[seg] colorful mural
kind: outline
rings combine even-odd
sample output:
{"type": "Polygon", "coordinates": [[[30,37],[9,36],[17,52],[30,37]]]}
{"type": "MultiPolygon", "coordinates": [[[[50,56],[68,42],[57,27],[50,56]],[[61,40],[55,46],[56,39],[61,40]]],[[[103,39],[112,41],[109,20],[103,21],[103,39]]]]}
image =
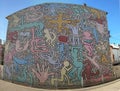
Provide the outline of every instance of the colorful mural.
{"type": "Polygon", "coordinates": [[[107,56],[110,54],[109,49],[109,36],[106,17],[106,12],[92,8],[82,5],[50,3],[51,4],[44,4],[38,5],[24,9],[9,16],[7,18],[9,22],[7,36],[7,40],[5,48],[4,69],[4,79],[25,84],[32,86],[38,87],[59,88],[63,88],[82,87],[92,85],[90,84],[96,85],[96,84],[111,80],[113,76],[110,56],[107,56]]]}

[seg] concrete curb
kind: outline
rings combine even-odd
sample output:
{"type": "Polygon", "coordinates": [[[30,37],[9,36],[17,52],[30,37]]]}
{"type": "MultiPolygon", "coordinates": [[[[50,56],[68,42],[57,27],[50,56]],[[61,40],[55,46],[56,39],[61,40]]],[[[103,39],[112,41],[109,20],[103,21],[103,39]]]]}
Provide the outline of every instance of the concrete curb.
{"type": "MultiPolygon", "coordinates": [[[[100,89],[103,87],[111,85],[115,83],[120,82],[120,79],[118,79],[107,83],[105,83],[98,85],[90,87],[83,88],[77,89],[43,89],[31,87],[21,85],[17,84],[16,84],[2,80],[0,80],[0,91],[20,91],[18,90],[23,91],[74,91],[72,90],[77,91],[94,91],[92,90],[97,91],[94,89],[100,89]]],[[[105,90],[108,91],[110,90],[105,90]]],[[[103,90],[99,90],[101,91],[103,90]]]]}

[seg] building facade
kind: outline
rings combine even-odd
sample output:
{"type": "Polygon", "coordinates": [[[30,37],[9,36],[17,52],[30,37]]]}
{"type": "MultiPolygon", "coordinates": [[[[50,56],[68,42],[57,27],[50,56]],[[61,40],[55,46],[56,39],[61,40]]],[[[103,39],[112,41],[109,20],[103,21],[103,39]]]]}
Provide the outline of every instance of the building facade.
{"type": "Polygon", "coordinates": [[[109,44],[109,34],[107,24],[106,16],[106,12],[93,8],[89,7],[85,5],[63,4],[59,3],[49,3],[47,4],[43,4],[30,7],[17,12],[7,17],[8,21],[8,25],[7,38],[5,49],[4,68],[4,79],[10,81],[32,86],[44,88],[77,88],[94,85],[108,81],[112,80],[113,76],[112,68],[111,64],[109,44]]]}
{"type": "Polygon", "coordinates": [[[119,45],[111,44],[110,43],[111,53],[111,58],[113,61],[113,63],[120,63],[120,46],[119,45]]]}
{"type": "Polygon", "coordinates": [[[120,46],[117,44],[110,44],[110,46],[111,58],[113,66],[113,70],[114,72],[115,78],[120,78],[120,46]]]}

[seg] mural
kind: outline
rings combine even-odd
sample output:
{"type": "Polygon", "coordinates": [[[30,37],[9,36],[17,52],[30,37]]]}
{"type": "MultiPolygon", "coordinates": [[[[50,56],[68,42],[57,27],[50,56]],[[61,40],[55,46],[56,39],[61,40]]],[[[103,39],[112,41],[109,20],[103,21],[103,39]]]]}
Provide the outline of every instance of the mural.
{"type": "Polygon", "coordinates": [[[8,25],[7,40],[5,48],[5,53],[4,64],[5,62],[4,71],[4,79],[25,84],[32,86],[41,87],[56,88],[63,88],[82,87],[92,85],[90,84],[96,85],[96,84],[111,80],[113,77],[111,62],[109,54],[109,36],[106,17],[106,12],[85,6],[80,5],[49,3],[51,4],[46,4],[38,5],[31,7],[25,9],[15,13],[7,17],[9,23],[8,25]]]}

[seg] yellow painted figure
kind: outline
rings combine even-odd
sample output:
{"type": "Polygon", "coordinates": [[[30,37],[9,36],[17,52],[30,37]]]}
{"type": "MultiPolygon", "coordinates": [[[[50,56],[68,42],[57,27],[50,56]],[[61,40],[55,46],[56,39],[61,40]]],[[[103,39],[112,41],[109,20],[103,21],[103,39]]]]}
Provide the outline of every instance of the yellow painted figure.
{"type": "Polygon", "coordinates": [[[61,78],[60,79],[54,78],[51,80],[51,84],[54,85],[54,83],[55,81],[64,81],[64,80],[66,78],[68,82],[68,85],[70,85],[69,77],[68,76],[67,73],[73,67],[70,65],[69,61],[65,60],[64,63],[63,63],[64,65],[63,68],[61,69],[61,78]],[[70,67],[69,66],[70,66],[70,67]],[[68,67],[69,67],[69,68],[68,67]]]}
{"type": "Polygon", "coordinates": [[[104,63],[109,61],[106,59],[106,58],[104,54],[103,53],[101,61],[104,63]]]}

